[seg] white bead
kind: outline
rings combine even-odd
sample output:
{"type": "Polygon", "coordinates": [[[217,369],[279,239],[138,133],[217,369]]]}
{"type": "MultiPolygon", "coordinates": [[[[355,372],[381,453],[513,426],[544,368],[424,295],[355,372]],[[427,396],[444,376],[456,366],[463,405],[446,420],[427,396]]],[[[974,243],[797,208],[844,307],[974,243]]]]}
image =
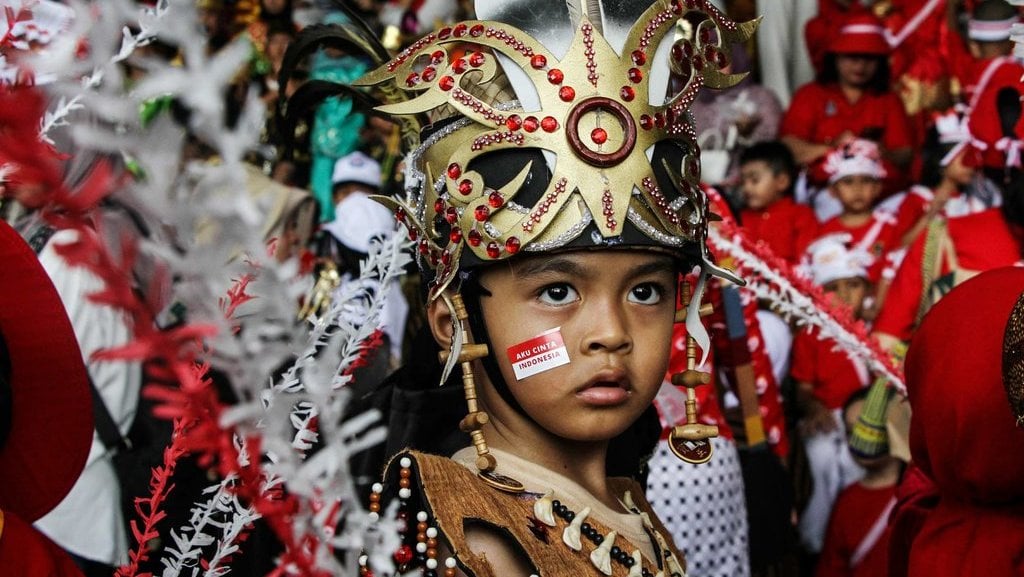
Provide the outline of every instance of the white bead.
{"type": "Polygon", "coordinates": [[[417,521],[420,522],[426,522],[428,518],[428,516],[426,512],[425,511],[421,511],[417,513],[417,521]]]}
{"type": "Polygon", "coordinates": [[[360,556],[358,560],[358,564],[361,566],[366,566],[368,562],[368,556],[364,554],[360,556]]]}
{"type": "Polygon", "coordinates": [[[429,527],[426,531],[426,535],[427,537],[432,539],[437,537],[438,532],[436,528],[434,527],[429,527]]]}
{"type": "Polygon", "coordinates": [[[379,520],[379,513],[375,512],[370,512],[369,515],[370,520],[375,522],[379,520]]]}
{"type": "Polygon", "coordinates": [[[412,462],[410,458],[406,457],[404,457],[400,459],[400,466],[403,468],[407,468],[411,467],[412,462]]]}
{"type": "Polygon", "coordinates": [[[407,488],[401,488],[399,491],[399,497],[402,499],[406,499],[410,498],[412,494],[411,489],[407,488]]]}
{"type": "Polygon", "coordinates": [[[371,487],[371,491],[378,494],[383,492],[383,486],[382,484],[378,482],[379,483],[374,483],[371,487]]]}
{"type": "Polygon", "coordinates": [[[426,568],[432,570],[436,569],[437,567],[437,560],[432,558],[428,558],[426,561],[426,568]]]}
{"type": "Polygon", "coordinates": [[[458,565],[454,557],[448,557],[445,561],[445,566],[448,568],[454,568],[458,565]]]}
{"type": "Polygon", "coordinates": [[[416,544],[416,548],[417,552],[421,553],[425,553],[427,549],[427,546],[425,542],[420,542],[416,544]]]}

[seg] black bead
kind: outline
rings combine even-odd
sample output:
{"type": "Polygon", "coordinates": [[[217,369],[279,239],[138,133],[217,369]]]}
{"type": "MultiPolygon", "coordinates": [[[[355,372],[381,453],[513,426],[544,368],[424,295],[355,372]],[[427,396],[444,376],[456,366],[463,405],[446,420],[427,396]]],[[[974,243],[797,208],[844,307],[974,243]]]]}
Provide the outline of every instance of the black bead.
{"type": "Polygon", "coordinates": [[[635,562],[634,558],[630,556],[628,556],[623,560],[623,564],[628,568],[632,568],[634,566],[635,562]]]}
{"type": "Polygon", "coordinates": [[[424,572],[424,577],[438,577],[436,570],[428,569],[424,572]]]}
{"type": "Polygon", "coordinates": [[[565,515],[564,517],[567,521],[572,522],[575,517],[575,513],[571,511],[567,510],[565,515]]]}
{"type": "Polygon", "coordinates": [[[592,525],[586,522],[585,522],[581,524],[581,531],[585,534],[589,532],[593,529],[592,525]]]}
{"type": "Polygon", "coordinates": [[[561,502],[558,500],[553,500],[552,503],[553,508],[557,509],[561,507],[561,502]]]}
{"type": "Polygon", "coordinates": [[[610,553],[613,558],[617,558],[618,557],[623,553],[621,549],[617,546],[613,546],[610,553]]]}
{"type": "Polygon", "coordinates": [[[593,540],[593,542],[597,545],[601,545],[604,539],[603,535],[597,534],[593,540]]]}

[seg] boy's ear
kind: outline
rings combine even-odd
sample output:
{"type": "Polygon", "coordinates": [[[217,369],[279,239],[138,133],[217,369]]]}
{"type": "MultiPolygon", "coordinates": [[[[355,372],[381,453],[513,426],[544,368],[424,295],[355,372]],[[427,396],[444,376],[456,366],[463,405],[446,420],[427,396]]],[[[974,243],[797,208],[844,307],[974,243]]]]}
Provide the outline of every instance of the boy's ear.
{"type": "Polygon", "coordinates": [[[787,172],[781,171],[775,174],[777,188],[782,194],[784,196],[786,192],[791,190],[794,184],[793,179],[787,172]]]}
{"type": "Polygon", "coordinates": [[[451,345],[451,341],[454,330],[452,313],[444,299],[440,298],[436,298],[427,305],[427,321],[430,327],[431,332],[436,342],[443,350],[447,350],[451,345]]]}

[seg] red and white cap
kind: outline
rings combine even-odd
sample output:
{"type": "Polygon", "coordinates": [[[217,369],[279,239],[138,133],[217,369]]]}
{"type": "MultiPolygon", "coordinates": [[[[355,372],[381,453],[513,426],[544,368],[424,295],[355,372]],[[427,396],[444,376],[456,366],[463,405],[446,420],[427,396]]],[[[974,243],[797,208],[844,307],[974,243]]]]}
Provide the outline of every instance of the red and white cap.
{"type": "Polygon", "coordinates": [[[828,176],[828,183],[832,184],[846,176],[864,175],[881,180],[888,174],[882,164],[881,155],[878,146],[874,141],[863,139],[854,139],[843,146],[833,150],[826,156],[823,169],[828,176]]]}
{"type": "Polygon", "coordinates": [[[1009,40],[1014,25],[1021,21],[1017,16],[1011,18],[999,20],[987,20],[971,19],[968,21],[967,34],[970,40],[982,42],[995,42],[1009,40]]]}
{"type": "Polygon", "coordinates": [[[858,13],[847,18],[840,29],[838,34],[832,41],[829,47],[829,51],[836,54],[865,54],[883,56],[888,55],[891,51],[891,43],[889,31],[885,27],[882,21],[870,13],[858,13]]]}
{"type": "Polygon", "coordinates": [[[870,255],[849,246],[851,235],[847,233],[839,233],[824,236],[813,243],[807,249],[804,267],[815,285],[822,286],[836,280],[847,278],[867,278],[870,255]]]}

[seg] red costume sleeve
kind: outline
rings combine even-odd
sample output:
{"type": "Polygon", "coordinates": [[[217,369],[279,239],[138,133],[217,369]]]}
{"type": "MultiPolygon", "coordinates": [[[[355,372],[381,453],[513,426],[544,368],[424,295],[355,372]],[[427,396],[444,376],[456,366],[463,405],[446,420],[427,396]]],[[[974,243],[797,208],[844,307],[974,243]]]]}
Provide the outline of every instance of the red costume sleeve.
{"type": "Polygon", "coordinates": [[[887,334],[905,341],[911,337],[921,299],[923,278],[922,277],[923,255],[926,234],[921,234],[911,245],[890,287],[874,326],[874,332],[887,334]]]}
{"type": "Polygon", "coordinates": [[[2,533],[0,535],[0,574],[13,576],[52,577],[83,577],[81,572],[68,555],[49,539],[41,533],[9,511],[3,511],[2,533]]]}
{"type": "Polygon", "coordinates": [[[816,83],[812,82],[799,88],[794,95],[789,107],[783,117],[778,136],[792,136],[806,140],[813,140],[813,128],[818,117],[822,99],[819,94],[821,90],[816,83]]]}

